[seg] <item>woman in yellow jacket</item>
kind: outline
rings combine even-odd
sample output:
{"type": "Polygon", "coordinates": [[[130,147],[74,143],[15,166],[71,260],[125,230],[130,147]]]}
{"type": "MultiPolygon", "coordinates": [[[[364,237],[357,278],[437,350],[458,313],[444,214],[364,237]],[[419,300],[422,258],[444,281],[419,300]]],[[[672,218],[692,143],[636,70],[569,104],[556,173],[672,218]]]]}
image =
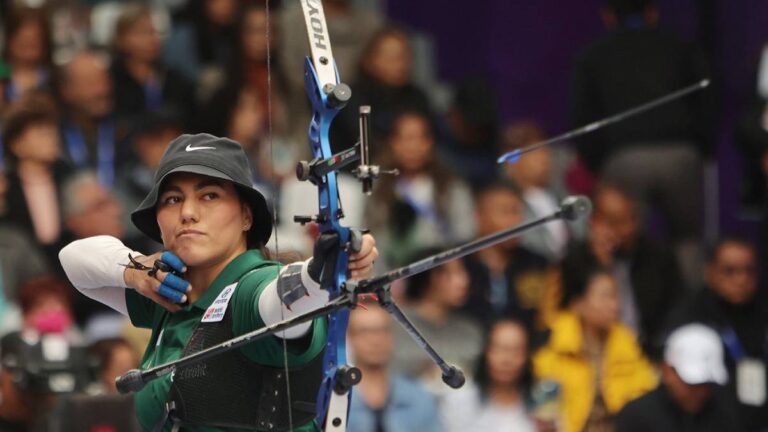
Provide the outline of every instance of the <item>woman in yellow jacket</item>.
{"type": "Polygon", "coordinates": [[[604,269],[580,267],[571,271],[563,269],[563,310],[556,315],[550,326],[551,333],[547,344],[535,354],[533,361],[535,377],[539,380],[550,380],[559,383],[561,390],[561,430],[565,432],[605,432],[613,430],[613,416],[628,402],[655,388],[658,379],[654,369],[645,357],[631,330],[619,323],[619,309],[618,288],[612,275],[604,269]]]}

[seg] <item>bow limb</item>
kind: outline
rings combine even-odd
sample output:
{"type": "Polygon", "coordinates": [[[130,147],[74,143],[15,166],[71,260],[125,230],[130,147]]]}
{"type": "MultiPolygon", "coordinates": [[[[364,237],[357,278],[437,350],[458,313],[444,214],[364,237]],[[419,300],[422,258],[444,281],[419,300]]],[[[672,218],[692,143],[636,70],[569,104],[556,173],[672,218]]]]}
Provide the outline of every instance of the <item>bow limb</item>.
{"type": "MultiPolygon", "coordinates": [[[[328,160],[332,158],[329,134],[331,123],[350,96],[349,88],[340,82],[338,71],[332,53],[330,39],[321,0],[301,0],[312,58],[306,58],[304,75],[306,91],[312,106],[312,117],[308,131],[308,141],[315,160],[328,160]]],[[[323,363],[324,376],[317,399],[317,419],[319,424],[324,426],[325,431],[344,432],[346,428],[350,396],[350,386],[338,385],[339,381],[345,379],[350,372],[346,365],[346,333],[349,311],[344,309],[329,314],[327,340],[323,363]]],[[[329,292],[331,301],[342,295],[342,288],[346,280],[349,255],[350,229],[341,225],[339,221],[343,215],[341,211],[335,170],[316,177],[314,182],[318,189],[318,214],[314,217],[322,233],[338,234],[338,243],[333,254],[336,262],[330,262],[321,279],[321,287],[329,292]]]]}

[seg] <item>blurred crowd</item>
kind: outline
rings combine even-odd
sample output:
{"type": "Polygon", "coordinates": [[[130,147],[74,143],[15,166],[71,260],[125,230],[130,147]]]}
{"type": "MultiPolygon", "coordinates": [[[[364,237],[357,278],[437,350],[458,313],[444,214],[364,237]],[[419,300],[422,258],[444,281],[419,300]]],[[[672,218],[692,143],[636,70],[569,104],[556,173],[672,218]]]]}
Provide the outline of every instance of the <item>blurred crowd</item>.
{"type": "MultiPolygon", "coordinates": [[[[386,271],[467,241],[556,211],[562,198],[576,192],[591,196],[595,211],[582,223],[556,222],[393,285],[393,296],[440,354],[463,369],[469,381],[460,391],[447,388],[429,357],[374,302],[351,313],[348,339],[352,361],[364,374],[353,394],[349,431],[767,431],[768,304],[760,275],[760,249],[752,239],[727,236],[704,241],[704,165],[711,159],[716,111],[712,91],[703,91],[564,145],[527,153],[515,163],[497,166],[496,157],[547,139],[550,133],[535,119],[500,119],[494,86],[480,79],[449,83],[415,77],[428,55],[413,40],[420,31],[390,22],[380,9],[345,0],[324,0],[333,52],[343,81],[350,84],[354,95],[330,129],[335,151],[347,149],[358,141],[358,106],[372,105],[372,161],[399,174],[382,176],[370,197],[364,197],[351,174],[339,178],[346,224],[372,229],[381,252],[378,271],[386,271]],[[450,88],[447,99],[437,88],[450,88]]],[[[114,378],[139,365],[148,335],[132,327],[126,318],[79,294],[69,285],[57,260],[58,251],[72,240],[99,235],[117,236],[133,249],[153,253],[163,246],[139,235],[128,217],[152,186],[154,172],[168,143],[182,133],[208,133],[240,141],[253,162],[253,183],[269,197],[279,223],[270,248],[310,256],[316,227],[293,224],[293,215],[313,214],[317,208],[315,187],[293,177],[296,160],[310,158],[306,135],[310,112],[302,80],[307,38],[299,1],[231,0],[11,0],[1,2],[0,85],[0,334],[0,431],[46,430],[51,421],[65,425],[106,414],[123,427],[134,427],[123,417],[131,400],[115,396],[114,378]],[[56,379],[38,364],[53,364],[73,374],[68,383],[56,379]],[[50,357],[63,343],[71,355],[50,357]]],[[[580,126],[710,77],[706,56],[695,46],[658,27],[659,11],[651,0],[606,0],[600,13],[606,34],[581,51],[573,64],[569,103],[571,123],[580,126]]],[[[764,204],[768,169],[768,50],[756,82],[755,102],[739,125],[737,139],[748,162],[749,195],[757,207],[764,204]]]]}

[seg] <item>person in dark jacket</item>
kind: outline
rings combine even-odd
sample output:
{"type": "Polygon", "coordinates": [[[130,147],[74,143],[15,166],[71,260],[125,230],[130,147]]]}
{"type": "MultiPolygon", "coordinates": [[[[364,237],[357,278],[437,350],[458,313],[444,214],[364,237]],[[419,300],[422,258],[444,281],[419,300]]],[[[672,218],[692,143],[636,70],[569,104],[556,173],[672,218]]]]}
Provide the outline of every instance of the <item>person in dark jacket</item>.
{"type": "Polygon", "coordinates": [[[139,4],[131,4],[124,9],[117,21],[114,43],[115,55],[110,71],[114,85],[115,107],[116,115],[129,121],[137,121],[144,112],[162,109],[176,111],[188,127],[190,124],[195,106],[194,89],[192,83],[174,69],[165,67],[160,63],[161,47],[161,38],[153,24],[150,9],[146,6],[139,4]]]}
{"type": "MultiPolygon", "coordinates": [[[[712,117],[709,89],[678,100],[585,137],[578,142],[578,152],[587,166],[595,175],[631,190],[645,206],[658,205],[666,217],[685,279],[693,285],[698,282],[703,260],[701,239],[703,202],[702,181],[702,160],[709,155],[712,117]]],[[[610,32],[587,48],[579,55],[573,67],[570,99],[571,119],[575,125],[581,126],[664,95],[709,77],[709,72],[701,53],[672,35],[657,29],[658,13],[653,0],[606,0],[602,15],[605,26],[610,32]]]]}
{"type": "Polygon", "coordinates": [[[681,327],[672,332],[667,340],[661,371],[661,383],[657,389],[627,404],[619,413],[616,420],[616,432],[713,432],[730,431],[734,432],[743,430],[735,403],[728,393],[721,386],[728,381],[728,373],[722,360],[723,352],[721,339],[714,330],[699,323],[694,323],[681,327]]]}
{"type": "Polygon", "coordinates": [[[685,291],[679,273],[677,262],[668,247],[647,237],[641,229],[636,201],[624,190],[613,185],[603,184],[598,187],[593,196],[594,210],[590,222],[590,234],[586,241],[571,245],[562,266],[567,267],[599,264],[610,269],[619,284],[621,304],[621,320],[636,332],[645,351],[652,358],[658,358],[662,328],[670,313],[685,291]]]}
{"type": "Polygon", "coordinates": [[[765,430],[768,426],[768,404],[766,400],[767,383],[765,370],[768,363],[768,310],[764,293],[758,287],[757,253],[754,246],[746,240],[730,237],[720,240],[713,249],[706,272],[707,287],[698,291],[673,314],[671,326],[694,321],[704,322],[719,332],[725,344],[725,361],[730,374],[733,378],[727,388],[739,401],[741,416],[749,430],[765,430]]]}
{"type": "MultiPolygon", "coordinates": [[[[464,262],[470,278],[470,290],[465,309],[469,313],[480,322],[487,322],[500,317],[521,317],[527,326],[531,326],[536,323],[552,269],[545,258],[520,245],[519,239],[511,239],[492,247],[486,248],[465,258],[464,262]]],[[[475,215],[477,226],[477,235],[481,237],[523,222],[525,204],[519,195],[509,184],[497,183],[485,187],[475,194],[475,215]]]]}

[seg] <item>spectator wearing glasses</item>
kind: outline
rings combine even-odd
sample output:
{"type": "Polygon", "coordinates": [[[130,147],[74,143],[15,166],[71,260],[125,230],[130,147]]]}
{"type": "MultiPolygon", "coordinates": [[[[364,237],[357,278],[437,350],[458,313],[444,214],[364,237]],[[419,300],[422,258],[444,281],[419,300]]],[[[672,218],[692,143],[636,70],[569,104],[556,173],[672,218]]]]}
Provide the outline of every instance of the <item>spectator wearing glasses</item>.
{"type": "Polygon", "coordinates": [[[673,325],[694,321],[704,322],[719,332],[723,340],[725,348],[725,363],[731,378],[727,388],[738,398],[740,406],[740,416],[749,430],[762,430],[768,427],[768,405],[766,401],[766,365],[768,361],[768,311],[764,293],[758,287],[758,256],[755,248],[749,241],[729,236],[719,241],[712,250],[705,275],[707,287],[694,294],[673,316],[673,325]]]}

